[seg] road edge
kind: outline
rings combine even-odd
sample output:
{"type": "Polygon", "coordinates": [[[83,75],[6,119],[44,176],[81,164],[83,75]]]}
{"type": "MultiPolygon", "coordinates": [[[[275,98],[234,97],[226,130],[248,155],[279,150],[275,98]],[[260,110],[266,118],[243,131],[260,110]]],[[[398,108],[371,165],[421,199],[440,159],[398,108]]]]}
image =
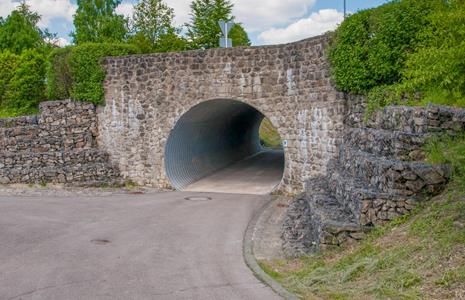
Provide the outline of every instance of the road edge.
{"type": "Polygon", "coordinates": [[[253,273],[255,277],[268,286],[276,293],[283,298],[289,300],[298,300],[298,297],[293,294],[287,290],[279,283],[270,276],[263,271],[255,258],[253,251],[253,237],[254,231],[259,219],[263,212],[269,208],[276,200],[275,196],[271,196],[271,199],[268,201],[257,210],[252,218],[249,222],[243,238],[243,256],[246,264],[253,273]]]}

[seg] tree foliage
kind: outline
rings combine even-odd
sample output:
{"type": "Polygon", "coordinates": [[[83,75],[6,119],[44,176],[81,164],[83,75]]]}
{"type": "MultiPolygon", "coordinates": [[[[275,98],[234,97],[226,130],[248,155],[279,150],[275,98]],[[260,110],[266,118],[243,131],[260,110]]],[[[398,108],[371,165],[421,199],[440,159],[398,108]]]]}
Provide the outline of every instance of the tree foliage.
{"type": "Polygon", "coordinates": [[[44,46],[43,32],[38,28],[37,24],[40,19],[39,15],[29,10],[29,7],[23,3],[15,10],[2,22],[0,22],[0,51],[8,50],[19,55],[23,51],[29,49],[37,49],[44,46]]]}
{"type": "Polygon", "coordinates": [[[122,44],[88,43],[85,44],[54,50],[49,57],[49,62],[47,72],[49,97],[53,99],[64,99],[71,98],[75,100],[87,101],[96,104],[101,104],[104,97],[103,83],[105,76],[105,72],[101,64],[103,58],[111,56],[119,56],[139,53],[139,51],[134,45],[122,44]]]}
{"type": "Polygon", "coordinates": [[[438,90],[447,91],[447,95],[443,95],[444,98],[454,98],[457,100],[462,99],[461,103],[465,105],[464,97],[465,99],[465,1],[461,0],[451,0],[453,1],[443,2],[441,6],[428,16],[428,20],[431,25],[422,29],[419,35],[421,42],[420,46],[413,54],[408,57],[405,70],[403,71],[404,79],[401,87],[406,91],[411,92],[421,91],[425,93],[428,98],[428,93],[436,94],[438,90]]]}
{"type": "Polygon", "coordinates": [[[430,102],[449,105],[465,106],[465,2],[461,0],[432,0],[428,1],[414,0],[397,0],[373,9],[362,11],[347,18],[337,30],[334,43],[329,53],[334,79],[339,89],[345,92],[364,94],[368,95],[369,111],[391,104],[399,103],[416,105],[430,102]]]}
{"type": "Polygon", "coordinates": [[[50,54],[47,60],[47,94],[49,99],[61,100],[70,98],[70,93],[72,86],[73,80],[69,63],[70,55],[71,55],[72,45],[67,47],[54,49],[50,54]]]}
{"type": "Polygon", "coordinates": [[[6,98],[6,94],[9,89],[10,84],[13,77],[18,66],[20,57],[17,55],[8,51],[3,51],[5,52],[0,52],[0,107],[2,107],[5,102],[6,98]]]}
{"type": "MultiPolygon", "coordinates": [[[[191,23],[187,24],[187,35],[192,48],[197,49],[201,48],[202,49],[215,48],[219,46],[219,40],[222,35],[221,29],[218,25],[218,20],[230,21],[234,21],[234,16],[232,16],[232,12],[233,4],[228,0],[194,0],[191,4],[191,23]]],[[[231,30],[231,36],[234,46],[243,46],[250,45],[250,41],[242,25],[236,24],[231,30]]]]}
{"type": "Polygon", "coordinates": [[[424,27],[429,26],[429,20],[423,16],[429,14],[441,0],[424,1],[420,0],[404,0],[400,1],[394,1],[376,8],[359,12],[348,17],[337,30],[334,43],[329,56],[333,66],[333,72],[337,86],[344,92],[365,93],[377,86],[393,84],[399,81],[408,55],[415,50],[419,42],[418,34],[424,27]]]}
{"type": "Polygon", "coordinates": [[[107,43],[122,42],[127,39],[128,31],[128,21],[124,16],[116,14],[115,10],[122,0],[77,0],[78,8],[74,18],[75,31],[71,35],[75,44],[90,43],[107,43]]]}
{"type": "Polygon", "coordinates": [[[25,114],[36,108],[37,104],[45,99],[45,59],[44,55],[36,50],[26,50],[20,55],[14,54],[7,51],[0,54],[0,65],[2,68],[0,75],[0,110],[5,111],[11,111],[12,115],[25,114]],[[2,69],[4,67],[8,69],[2,69]]]}
{"type": "Polygon", "coordinates": [[[179,35],[180,30],[173,25],[174,10],[167,5],[163,0],[143,0],[134,7],[134,13],[132,19],[132,30],[134,34],[129,40],[130,43],[136,45],[143,53],[177,51],[185,50],[187,47],[187,41],[179,35]]]}

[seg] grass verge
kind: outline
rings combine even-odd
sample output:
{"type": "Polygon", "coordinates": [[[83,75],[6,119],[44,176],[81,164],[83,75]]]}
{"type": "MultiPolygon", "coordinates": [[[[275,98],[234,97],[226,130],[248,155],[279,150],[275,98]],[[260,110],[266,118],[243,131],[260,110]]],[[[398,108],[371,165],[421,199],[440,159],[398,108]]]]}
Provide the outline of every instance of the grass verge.
{"type": "Polygon", "coordinates": [[[458,299],[465,296],[465,192],[456,192],[452,186],[447,192],[420,207],[411,215],[396,220],[387,226],[376,230],[364,241],[357,245],[347,248],[296,259],[267,261],[260,261],[261,267],[272,277],[303,299],[458,299]]]}

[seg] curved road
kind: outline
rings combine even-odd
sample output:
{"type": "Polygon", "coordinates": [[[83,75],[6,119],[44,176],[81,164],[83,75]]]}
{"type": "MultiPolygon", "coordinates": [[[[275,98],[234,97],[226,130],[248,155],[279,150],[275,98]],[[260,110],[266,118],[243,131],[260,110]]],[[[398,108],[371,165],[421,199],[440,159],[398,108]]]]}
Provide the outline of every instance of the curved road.
{"type": "Polygon", "coordinates": [[[0,196],[0,299],[221,299],[278,299],[271,289],[259,282],[245,264],[242,255],[242,241],[244,232],[255,211],[262,206],[269,197],[244,195],[182,193],[174,192],[142,195],[123,195],[104,197],[10,197],[0,196]],[[206,196],[212,197],[211,201],[185,200],[189,196],[206,196]]]}

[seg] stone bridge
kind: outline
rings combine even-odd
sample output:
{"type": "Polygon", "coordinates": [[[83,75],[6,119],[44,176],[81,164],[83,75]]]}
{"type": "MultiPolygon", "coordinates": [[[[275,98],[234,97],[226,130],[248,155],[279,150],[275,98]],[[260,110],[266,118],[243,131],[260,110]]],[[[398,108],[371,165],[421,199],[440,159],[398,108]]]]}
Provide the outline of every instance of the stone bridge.
{"type": "Polygon", "coordinates": [[[105,84],[105,106],[98,111],[99,127],[99,145],[110,154],[112,162],[116,164],[123,176],[137,183],[163,188],[173,187],[181,190],[190,184],[231,164],[262,151],[258,138],[258,129],[263,118],[267,117],[278,131],[283,142],[284,159],[281,182],[277,187],[278,191],[295,194],[303,191],[305,181],[313,176],[325,175],[327,162],[337,155],[337,146],[342,136],[344,108],[344,94],[337,91],[331,83],[329,65],[325,55],[329,42],[329,37],[321,36],[286,45],[208,50],[108,58],[104,63],[107,73],[105,84]]]}

